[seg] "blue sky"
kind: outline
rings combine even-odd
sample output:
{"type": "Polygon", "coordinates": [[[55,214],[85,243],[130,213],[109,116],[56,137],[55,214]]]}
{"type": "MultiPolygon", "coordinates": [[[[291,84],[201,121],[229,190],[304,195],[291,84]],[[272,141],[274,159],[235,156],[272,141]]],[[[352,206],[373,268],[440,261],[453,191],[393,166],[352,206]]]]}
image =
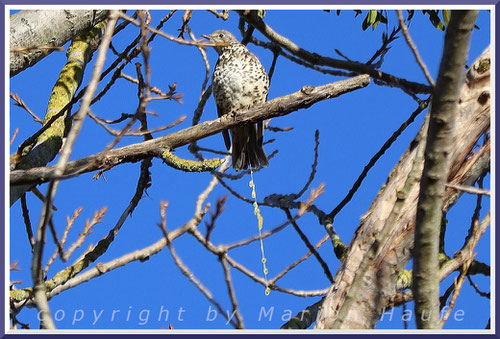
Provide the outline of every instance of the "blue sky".
{"type": "MultiPolygon", "coordinates": [[[[314,157],[314,131],[320,130],[319,162],[313,188],[325,183],[325,193],[316,200],[317,207],[329,212],[346,194],[370,158],[417,107],[413,99],[398,89],[375,85],[373,81],[368,87],[270,121],[272,126],[294,128],[285,134],[266,131],[265,139],[276,139],[265,147],[267,155],[279,149],[269,167],[254,174],[259,200],[273,193],[286,194],[299,191],[307,180],[314,157]]],[[[168,328],[169,322],[176,329],[231,328],[220,315],[213,321],[207,321],[211,305],[175,266],[167,249],[143,262],[134,262],[62,293],[50,300],[50,308],[63,318],[55,323],[58,328],[75,329],[135,328],[140,329],[168,328]],[[159,311],[169,309],[168,321],[158,321],[159,311]],[[94,324],[95,316],[102,310],[101,316],[94,324]],[[149,319],[143,324],[146,314],[149,309],[149,319]]],[[[152,185],[107,252],[97,262],[107,262],[122,255],[147,246],[161,238],[159,201],[169,201],[167,224],[169,231],[179,227],[192,217],[197,197],[212,179],[209,173],[187,173],[176,171],[154,158],[152,169],[152,185]]],[[[361,25],[365,13],[355,18],[352,10],[343,10],[339,16],[319,10],[269,10],[264,18],[267,24],[305,49],[336,58],[335,48],[353,60],[366,62],[380,46],[384,25],[362,32],[361,25]]],[[[66,242],[71,245],[95,211],[108,207],[105,217],[69,262],[74,261],[91,243],[96,244],[113,226],[133,196],[139,173],[139,163],[118,165],[98,180],[92,180],[93,172],[74,179],[62,181],[54,202],[58,210],[53,219],[61,235],[68,217],[79,207],[84,208],[66,242]]],[[[171,123],[183,114],[188,118],[173,130],[180,130],[189,126],[198,101],[205,72],[203,61],[196,47],[182,45],[157,37],[151,46],[152,84],[165,90],[175,82],[179,93],[184,95],[182,104],[171,101],[154,101],[147,108],[159,114],[148,118],[150,129],[171,123]]],[[[264,288],[232,268],[233,280],[246,327],[258,329],[276,329],[283,324],[281,317],[290,309],[293,315],[318,301],[320,297],[300,298],[275,291],[265,297],[264,288]],[[261,308],[274,310],[273,317],[259,320],[261,308]]],[[[423,120],[421,115],[391,147],[371,171],[354,198],[335,219],[335,227],[343,242],[349,243],[361,217],[367,210],[387,176],[414,137],[423,120]]],[[[54,52],[33,67],[10,79],[10,92],[18,94],[38,116],[43,117],[52,87],[65,60],[64,52],[54,52]]],[[[172,243],[180,257],[226,309],[231,308],[220,263],[191,236],[185,235],[172,243]]],[[[217,198],[230,194],[225,208],[212,235],[213,243],[229,244],[256,234],[257,225],[252,206],[235,198],[219,184],[207,199],[214,208],[217,198]]],[[[305,85],[321,85],[342,79],[310,70],[279,57],[270,88],[269,99],[295,92],[305,85]]],[[[288,228],[264,242],[270,278],[306,253],[307,249],[292,228],[288,228]]],[[[18,201],[10,209],[10,261],[19,260],[20,271],[11,272],[11,280],[23,280],[19,287],[31,286],[30,263],[31,254],[18,201]]],[[[432,75],[436,79],[441,55],[444,33],[434,28],[426,17],[417,11],[409,30],[432,75]]],[[[91,111],[104,119],[116,119],[123,113],[134,113],[137,106],[137,87],[120,78],[104,99],[92,106],[91,111]]],[[[450,318],[445,328],[483,329],[489,317],[489,300],[478,296],[466,281],[455,308],[466,311],[461,321],[450,318]]],[[[402,36],[394,42],[381,69],[385,72],[413,81],[427,83],[402,36]]],[[[449,214],[446,250],[450,256],[463,245],[475,203],[475,196],[465,194],[449,214]]],[[[318,263],[312,257],[279,281],[282,286],[302,290],[324,289],[330,285],[318,263]]],[[[113,138],[87,117],[71,157],[72,160],[100,152],[113,138]]],[[[195,11],[189,26],[197,37],[219,29],[229,30],[239,38],[238,15],[231,11],[229,21],[224,21],[205,11],[195,11]]],[[[40,127],[27,113],[10,102],[10,134],[21,128],[9,152],[14,153],[19,144],[40,127]]],[[[490,44],[490,17],[488,11],[481,11],[477,23],[479,27],[472,35],[469,64],[490,44]]],[[[257,242],[229,254],[254,272],[261,273],[260,252],[257,242]]],[[[313,244],[324,236],[324,230],[313,215],[307,214],[297,222],[313,244]]],[[[287,218],[280,209],[261,208],[265,231],[280,224],[287,218]]],[[[131,25],[112,39],[114,47],[121,52],[139,31],[131,25]]],[[[476,259],[490,264],[490,230],[479,242],[476,259]]],[[[333,255],[331,245],[327,242],[319,250],[334,275],[340,263],[333,255]]],[[[42,203],[30,193],[27,198],[32,223],[36,226],[42,203]]],[[[221,134],[198,141],[200,146],[221,150],[225,149],[221,134]]],[[[182,11],[178,11],[162,29],[173,36],[182,24],[182,11]]],[[[249,44],[268,71],[272,61],[272,52],[249,44]]],[[[250,198],[249,176],[229,184],[240,194],[250,198]]],[[[203,121],[216,119],[215,101],[210,97],[202,117],[203,121]]],[[[19,320],[37,326],[35,309],[24,309],[19,320]]],[[[403,328],[402,320],[380,321],[378,328],[403,328]]],[[[475,275],[474,281],[482,291],[489,291],[489,279],[475,275]]],[[[56,260],[48,273],[50,278],[67,265],[56,260]]],[[[154,27],[168,11],[151,11],[154,27]]],[[[181,157],[194,159],[185,146],[174,151],[181,157]]],[[[389,33],[398,22],[394,12],[389,11],[389,33]]],[[[119,146],[140,142],[142,137],[130,137],[120,142],[119,146]]],[[[123,71],[135,77],[135,62],[143,62],[138,58],[123,71]]],[[[217,56],[210,48],[208,58],[213,71],[217,56]]],[[[89,79],[95,56],[85,72],[84,85],[89,79]]],[[[53,253],[54,245],[49,240],[45,260],[53,253]]],[[[109,51],[105,67],[116,58],[109,51]]],[[[445,289],[451,283],[455,273],[441,285],[445,289]]],[[[483,199],[484,212],[488,211],[489,199],[483,199]]],[[[266,40],[257,30],[254,36],[266,40]]],[[[108,77],[100,84],[99,89],[107,83],[108,77]]],[[[394,318],[402,312],[399,308],[394,313],[394,318]]],[[[489,189],[489,175],[484,184],[489,189]]],[[[156,133],[155,138],[169,132],[156,133]]],[[[205,231],[203,221],[198,228],[205,231]]]]}

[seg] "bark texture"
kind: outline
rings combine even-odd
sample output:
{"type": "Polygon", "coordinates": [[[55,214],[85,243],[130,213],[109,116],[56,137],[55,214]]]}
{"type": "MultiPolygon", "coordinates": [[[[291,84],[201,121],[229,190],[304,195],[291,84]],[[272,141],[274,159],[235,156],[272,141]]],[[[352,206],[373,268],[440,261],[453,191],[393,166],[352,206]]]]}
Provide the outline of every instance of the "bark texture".
{"type": "Polygon", "coordinates": [[[32,47],[51,46],[62,46],[66,43],[86,30],[91,28],[101,21],[107,18],[108,10],[24,10],[14,14],[10,18],[10,23],[9,44],[10,48],[17,48],[26,47],[30,49],[25,52],[10,53],[10,76],[12,77],[27,68],[32,66],[52,52],[52,50],[45,51],[32,47]]]}
{"type": "Polygon", "coordinates": [[[443,53],[437,80],[432,99],[429,128],[424,159],[424,168],[420,188],[416,219],[413,274],[413,291],[415,298],[415,314],[418,328],[433,329],[440,328],[439,289],[439,248],[443,201],[449,168],[450,154],[454,146],[453,139],[456,113],[460,92],[460,86],[463,82],[463,70],[468,57],[471,33],[479,11],[457,11],[451,12],[451,18],[446,32],[443,53]]]}
{"type": "MultiPolygon", "coordinates": [[[[418,181],[406,192],[401,192],[413,166],[420,141],[414,140],[390,174],[386,184],[382,187],[367,213],[363,216],[360,224],[354,235],[346,255],[320,311],[316,323],[316,328],[323,329],[334,328],[367,329],[374,328],[385,309],[393,305],[398,273],[405,268],[411,254],[410,250],[413,245],[417,202],[419,191],[418,181]],[[377,246],[376,254],[362,279],[362,286],[353,297],[350,306],[341,313],[342,306],[346,300],[360,266],[367,258],[367,254],[374,244],[377,237],[382,231],[396,203],[401,204],[398,216],[392,226],[392,230],[377,246]]],[[[488,47],[467,71],[465,81],[460,91],[460,98],[456,115],[453,145],[450,155],[450,163],[448,181],[454,184],[458,184],[470,179],[468,170],[482,157],[469,156],[479,137],[490,128],[490,53],[488,47]]],[[[443,200],[456,199],[457,191],[448,187],[443,200]]]]}

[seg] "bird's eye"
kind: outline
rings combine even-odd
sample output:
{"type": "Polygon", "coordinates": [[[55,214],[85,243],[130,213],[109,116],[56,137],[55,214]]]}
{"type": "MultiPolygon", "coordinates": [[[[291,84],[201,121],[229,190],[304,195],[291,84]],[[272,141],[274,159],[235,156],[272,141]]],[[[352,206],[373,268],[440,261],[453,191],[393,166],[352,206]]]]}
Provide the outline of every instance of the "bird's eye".
{"type": "Polygon", "coordinates": [[[219,38],[223,38],[224,36],[223,32],[222,34],[221,32],[219,35],[219,38]]]}

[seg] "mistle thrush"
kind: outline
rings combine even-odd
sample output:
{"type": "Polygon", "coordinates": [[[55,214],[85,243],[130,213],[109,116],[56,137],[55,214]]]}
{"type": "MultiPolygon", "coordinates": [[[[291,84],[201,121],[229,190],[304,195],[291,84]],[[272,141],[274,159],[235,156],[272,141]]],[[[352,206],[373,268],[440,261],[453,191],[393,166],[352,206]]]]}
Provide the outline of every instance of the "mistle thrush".
{"type": "MultiPolygon", "coordinates": [[[[269,79],[265,70],[257,57],[253,54],[229,32],[224,30],[218,30],[211,34],[203,36],[211,42],[220,45],[214,47],[219,55],[212,77],[212,89],[216,104],[219,117],[223,115],[250,108],[266,101],[269,88],[269,79]]],[[[268,166],[268,160],[263,149],[263,122],[253,123],[240,127],[230,128],[232,143],[232,160],[233,168],[237,171],[250,167],[255,168],[268,166]]],[[[230,150],[231,144],[228,131],[224,130],[223,134],[226,147],[230,150]]]]}

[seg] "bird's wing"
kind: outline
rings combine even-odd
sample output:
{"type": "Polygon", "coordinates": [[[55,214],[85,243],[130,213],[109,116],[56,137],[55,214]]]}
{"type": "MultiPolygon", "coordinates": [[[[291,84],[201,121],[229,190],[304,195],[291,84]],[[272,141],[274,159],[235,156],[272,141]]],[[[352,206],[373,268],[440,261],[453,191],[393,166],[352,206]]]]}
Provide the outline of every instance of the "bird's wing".
{"type": "Polygon", "coordinates": [[[258,122],[257,123],[257,138],[258,144],[261,148],[263,144],[264,124],[264,121],[260,121],[258,122]]]}
{"type": "MultiPolygon", "coordinates": [[[[231,143],[228,130],[226,129],[227,130],[223,130],[222,132],[224,139],[225,144],[228,151],[231,147],[231,143]]],[[[219,117],[221,117],[223,114],[220,108],[218,106],[217,108],[217,112],[219,117]]]]}

